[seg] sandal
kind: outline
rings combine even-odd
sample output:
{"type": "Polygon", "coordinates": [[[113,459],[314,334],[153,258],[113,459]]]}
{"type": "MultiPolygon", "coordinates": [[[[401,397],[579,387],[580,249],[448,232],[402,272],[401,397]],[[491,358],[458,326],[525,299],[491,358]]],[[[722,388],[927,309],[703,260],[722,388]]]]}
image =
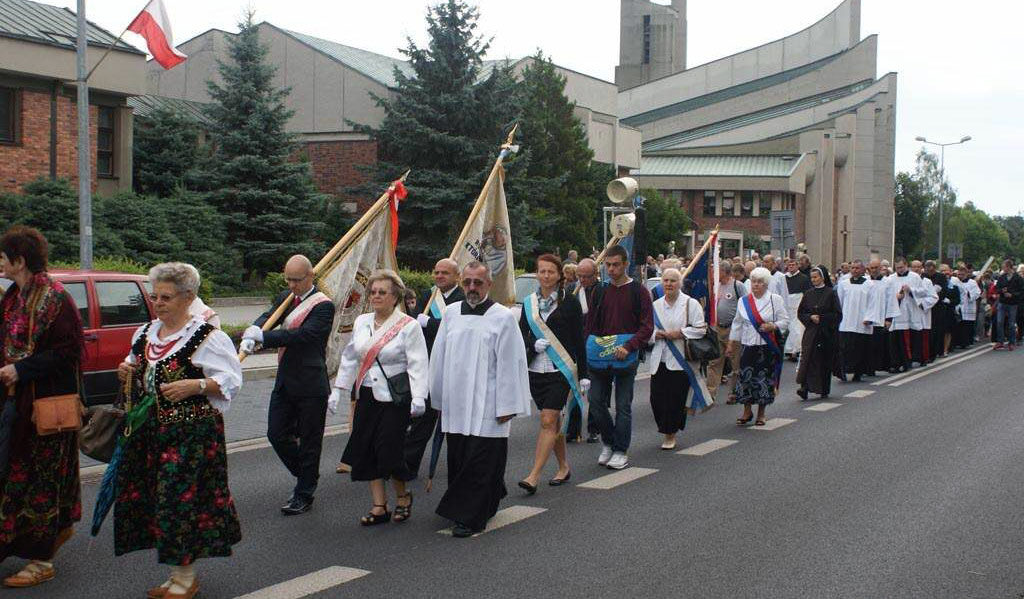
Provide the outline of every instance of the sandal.
{"type": "Polygon", "coordinates": [[[738,397],[734,394],[730,394],[727,399],[726,404],[727,405],[735,405],[738,401],[738,397]]]}
{"type": "Polygon", "coordinates": [[[737,419],[736,424],[739,426],[745,426],[749,424],[754,418],[754,417],[752,413],[749,417],[737,419]]]}
{"type": "Polygon", "coordinates": [[[757,419],[755,422],[755,426],[764,426],[766,422],[762,417],[761,419],[757,419]]]}
{"type": "Polygon", "coordinates": [[[13,575],[3,579],[3,585],[8,587],[17,588],[25,588],[34,586],[53,579],[55,575],[55,570],[52,566],[46,567],[40,565],[34,562],[30,562],[20,571],[13,575]]]}
{"type": "Polygon", "coordinates": [[[360,519],[361,526],[371,526],[386,523],[391,520],[391,513],[387,511],[387,505],[386,503],[382,505],[378,504],[373,504],[373,507],[381,507],[385,510],[383,514],[374,514],[372,510],[365,516],[360,519]]]}
{"type": "Polygon", "coordinates": [[[408,499],[409,503],[404,506],[396,504],[392,519],[396,522],[403,522],[411,517],[413,501],[413,496],[411,491],[409,491],[404,494],[396,496],[399,499],[408,499]]]}

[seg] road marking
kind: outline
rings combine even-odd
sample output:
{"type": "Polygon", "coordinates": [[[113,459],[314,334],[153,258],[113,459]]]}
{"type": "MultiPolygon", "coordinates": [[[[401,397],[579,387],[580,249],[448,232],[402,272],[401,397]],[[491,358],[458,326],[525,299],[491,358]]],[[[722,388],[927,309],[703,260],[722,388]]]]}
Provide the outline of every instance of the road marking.
{"type": "Polygon", "coordinates": [[[333,566],[314,572],[240,596],[234,599],[298,599],[312,595],[370,574],[370,571],[353,568],[337,566],[333,566]]]}
{"type": "Polygon", "coordinates": [[[973,349],[964,354],[952,354],[944,358],[940,358],[931,364],[923,367],[918,367],[903,373],[896,374],[889,378],[871,383],[872,386],[890,385],[895,386],[895,382],[901,380],[917,375],[925,371],[930,371],[952,360],[960,360],[969,356],[972,357],[992,349],[991,345],[986,344],[978,348],[973,349]]]}
{"type": "Polygon", "coordinates": [[[844,397],[849,398],[864,398],[870,396],[876,392],[872,390],[862,389],[845,394],[844,397]]]}
{"type": "Polygon", "coordinates": [[[749,427],[750,429],[764,431],[772,431],[795,422],[796,422],[796,419],[782,418],[772,418],[767,420],[764,426],[755,426],[749,427]]]}
{"type": "Polygon", "coordinates": [[[836,403],[824,402],[820,402],[803,409],[806,411],[824,412],[841,406],[843,404],[836,403]]]}
{"type": "Polygon", "coordinates": [[[954,360],[945,363],[914,375],[889,384],[889,386],[897,387],[923,377],[924,376],[974,358],[992,350],[991,346],[971,354],[961,356],[954,360]]]}
{"type": "MultiPolygon", "coordinates": [[[[489,520],[484,531],[474,534],[473,537],[483,534],[526,519],[547,511],[547,509],[538,507],[530,506],[514,505],[499,511],[489,520]]],[[[439,534],[452,535],[452,527],[437,531],[439,534]]]]}
{"type": "Polygon", "coordinates": [[[726,439],[718,439],[716,438],[684,449],[675,453],[679,455],[704,456],[714,451],[728,447],[740,442],[736,440],[726,439]]]}
{"type": "Polygon", "coordinates": [[[657,469],[634,467],[630,467],[625,469],[581,483],[577,486],[583,488],[606,490],[625,484],[654,473],[658,471],[657,469]]]}

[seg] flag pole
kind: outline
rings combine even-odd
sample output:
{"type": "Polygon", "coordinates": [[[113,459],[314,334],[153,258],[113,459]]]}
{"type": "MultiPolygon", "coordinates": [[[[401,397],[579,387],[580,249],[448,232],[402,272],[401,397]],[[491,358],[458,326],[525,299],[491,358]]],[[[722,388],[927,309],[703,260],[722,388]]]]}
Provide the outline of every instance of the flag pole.
{"type": "MultiPolygon", "coordinates": [[[[125,28],[112,44],[108,46],[106,50],[98,61],[88,72],[85,76],[86,82],[118,43],[122,41],[123,36],[128,30],[128,25],[125,28]]],[[[146,6],[148,8],[148,2],[146,6]]]]}
{"type": "MultiPolygon", "coordinates": [[[[389,195],[395,188],[397,183],[404,182],[410,172],[408,169],[399,179],[391,183],[387,189],[366,212],[321,259],[313,268],[313,277],[317,278],[321,272],[330,267],[343,252],[347,251],[354,241],[362,234],[372,221],[388,204],[390,200],[389,195]]],[[[292,301],[294,294],[288,294],[262,326],[262,331],[269,331],[275,327],[292,301]]],[[[240,350],[238,357],[241,362],[250,354],[240,350]]]]}
{"type": "MultiPolygon", "coordinates": [[[[462,248],[471,226],[485,202],[487,192],[502,165],[507,150],[511,150],[515,134],[518,128],[517,122],[511,130],[496,159],[474,206],[448,258],[454,260],[460,248],[462,248]]],[[[435,286],[423,310],[422,314],[429,314],[429,310],[439,291],[435,286]]]]}
{"type": "Polygon", "coordinates": [[[85,0],[77,0],[77,29],[76,52],[77,87],[77,144],[79,207],[79,260],[81,269],[90,270],[93,266],[93,242],[92,219],[90,130],[89,123],[89,96],[86,65],[87,39],[87,25],[85,0]]]}
{"type": "Polygon", "coordinates": [[[700,259],[708,249],[712,240],[714,235],[719,232],[719,228],[716,226],[706,240],[697,254],[693,258],[682,274],[681,281],[684,281],[689,275],[700,259]]]}

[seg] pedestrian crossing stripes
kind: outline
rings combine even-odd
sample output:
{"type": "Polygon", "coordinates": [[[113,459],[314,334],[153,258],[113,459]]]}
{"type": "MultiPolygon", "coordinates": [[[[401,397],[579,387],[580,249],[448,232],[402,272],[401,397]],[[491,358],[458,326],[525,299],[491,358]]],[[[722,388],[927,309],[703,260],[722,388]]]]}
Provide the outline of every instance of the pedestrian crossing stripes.
{"type": "Polygon", "coordinates": [[[772,418],[767,420],[764,426],[760,426],[748,427],[753,430],[766,431],[773,431],[784,426],[794,423],[797,419],[781,418],[772,418]]]}
{"type": "Polygon", "coordinates": [[[586,482],[580,483],[577,487],[593,489],[606,490],[625,484],[654,473],[658,471],[657,469],[634,467],[630,467],[586,482]]]}
{"type": "Polygon", "coordinates": [[[870,396],[876,392],[872,390],[863,389],[859,389],[851,392],[844,395],[844,397],[849,398],[864,398],[870,396]]]}
{"type": "Polygon", "coordinates": [[[236,599],[297,599],[318,593],[362,577],[371,573],[370,571],[354,568],[338,566],[332,566],[327,568],[267,587],[235,598],[236,599]]]}
{"type": "Polygon", "coordinates": [[[711,440],[686,448],[675,453],[679,455],[700,456],[704,456],[712,452],[728,447],[737,443],[737,440],[725,439],[711,439],[711,440]]]}
{"type": "Polygon", "coordinates": [[[804,408],[805,411],[824,412],[841,406],[843,404],[836,403],[824,402],[820,402],[808,407],[804,408]]]}
{"type": "MultiPolygon", "coordinates": [[[[546,511],[548,509],[531,506],[514,505],[499,511],[489,521],[484,531],[474,534],[473,537],[478,536],[537,515],[546,511]]],[[[452,527],[437,531],[439,534],[452,535],[452,527]]]]}

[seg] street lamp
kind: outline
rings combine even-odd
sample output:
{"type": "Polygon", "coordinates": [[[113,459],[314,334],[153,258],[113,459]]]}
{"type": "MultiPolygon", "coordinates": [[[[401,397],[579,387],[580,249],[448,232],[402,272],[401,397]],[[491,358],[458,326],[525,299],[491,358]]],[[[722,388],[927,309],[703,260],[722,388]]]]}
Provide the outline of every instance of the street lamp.
{"type": "MultiPolygon", "coordinates": [[[[946,146],[959,145],[971,140],[971,136],[964,136],[959,141],[953,142],[942,143],[930,141],[922,136],[918,136],[914,140],[927,144],[935,145],[941,147],[940,171],[943,178],[945,177],[944,164],[944,151],[946,146]]],[[[944,198],[940,196],[939,201],[938,251],[937,254],[938,258],[937,261],[940,265],[942,261],[943,226],[944,226],[943,215],[943,208],[944,198]]]]}

